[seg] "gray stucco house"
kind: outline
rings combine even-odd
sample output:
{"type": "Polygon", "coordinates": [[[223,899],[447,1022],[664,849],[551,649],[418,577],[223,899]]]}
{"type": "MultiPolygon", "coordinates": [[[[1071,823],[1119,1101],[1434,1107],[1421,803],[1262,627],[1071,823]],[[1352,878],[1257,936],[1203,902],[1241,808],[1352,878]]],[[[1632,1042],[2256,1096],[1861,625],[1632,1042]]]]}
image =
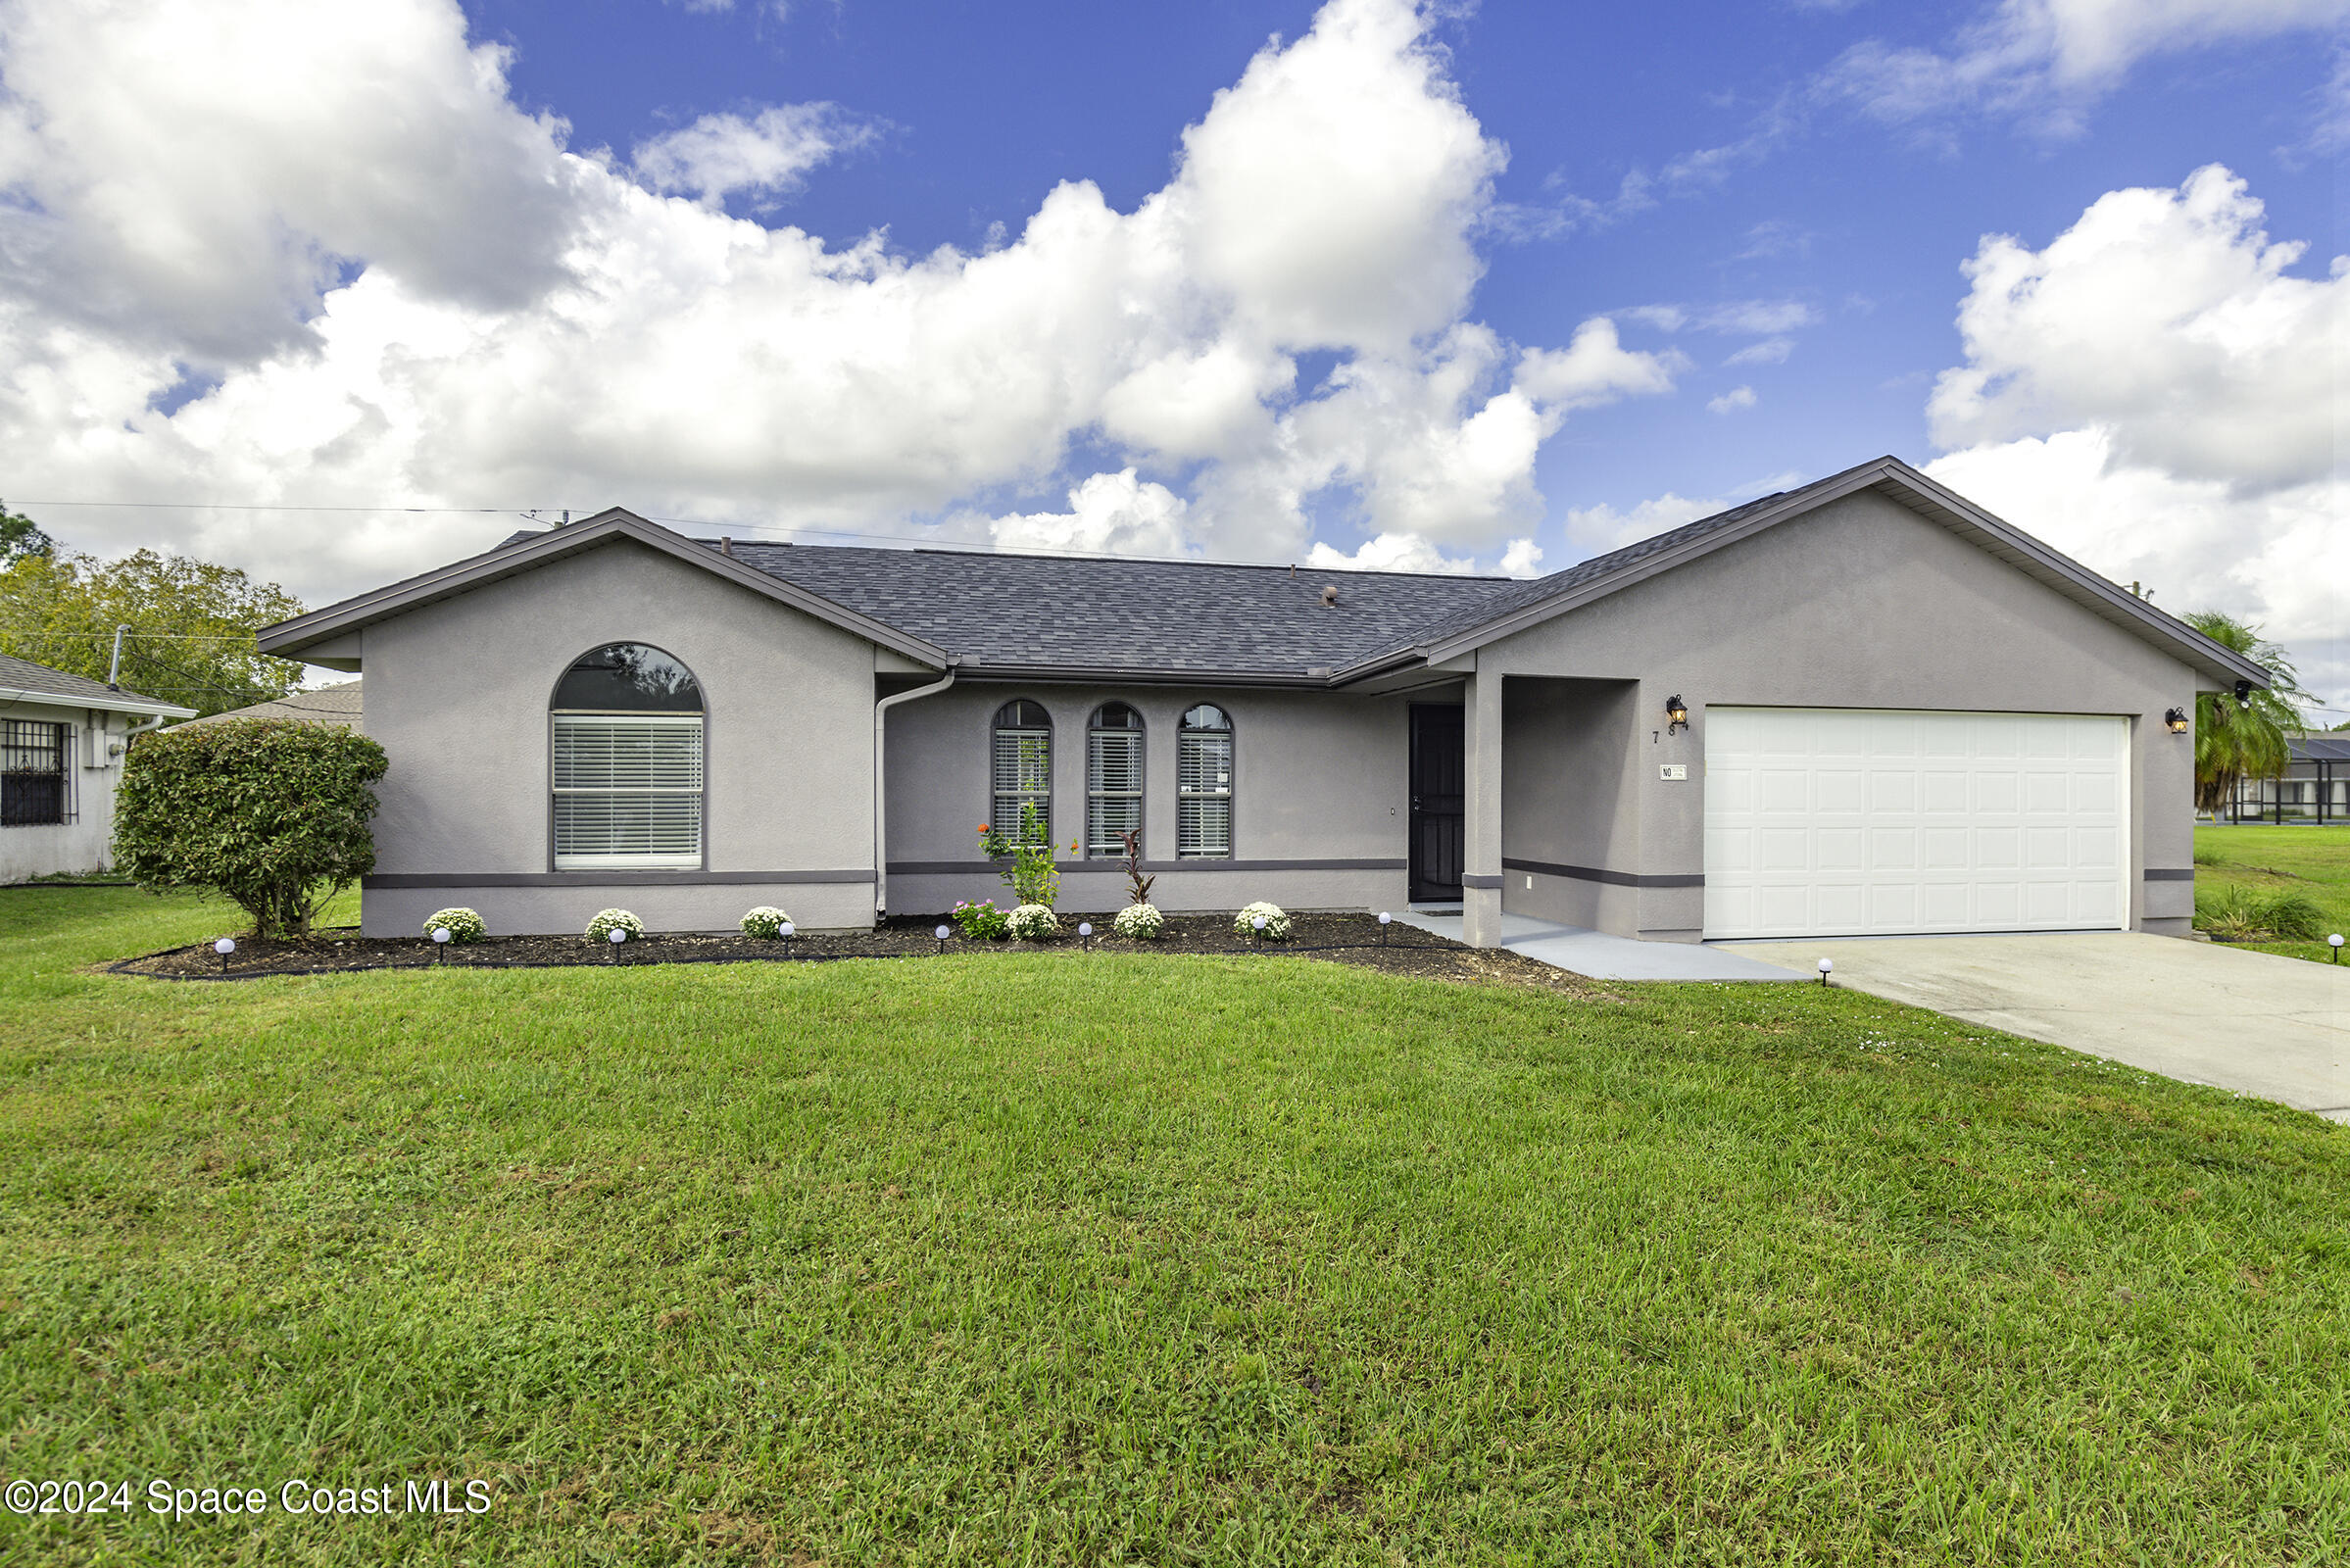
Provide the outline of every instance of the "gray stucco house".
{"type": "Polygon", "coordinates": [[[2191,715],[2196,692],[2265,681],[2261,669],[1889,457],[1688,525],[1537,580],[691,540],[615,509],[269,628],[263,649],[365,674],[367,727],[391,757],[363,917],[369,934],[406,934],[439,905],[471,904],[501,932],[570,931],[614,903],[666,929],[725,929],[752,904],[780,905],[808,928],[853,927],[1002,893],[974,829],[1040,810],[1060,853],[1064,909],[1108,910],[1123,903],[1117,834],[1137,828],[1162,907],[1225,909],[1261,898],[1294,907],[1381,908],[1458,901],[1471,941],[1494,944],[1503,908],[1642,939],[2086,928],[2185,932],[2191,913],[2191,715]]]}

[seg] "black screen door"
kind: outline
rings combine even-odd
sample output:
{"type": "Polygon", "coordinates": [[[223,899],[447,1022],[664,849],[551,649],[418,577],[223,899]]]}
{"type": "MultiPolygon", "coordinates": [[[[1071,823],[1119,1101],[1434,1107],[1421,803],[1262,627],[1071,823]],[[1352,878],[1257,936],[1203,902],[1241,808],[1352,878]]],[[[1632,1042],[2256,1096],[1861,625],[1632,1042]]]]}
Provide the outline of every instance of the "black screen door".
{"type": "Polygon", "coordinates": [[[1416,706],[1411,707],[1409,863],[1409,897],[1416,902],[1459,902],[1464,854],[1465,757],[1463,709],[1458,706],[1416,706]]]}

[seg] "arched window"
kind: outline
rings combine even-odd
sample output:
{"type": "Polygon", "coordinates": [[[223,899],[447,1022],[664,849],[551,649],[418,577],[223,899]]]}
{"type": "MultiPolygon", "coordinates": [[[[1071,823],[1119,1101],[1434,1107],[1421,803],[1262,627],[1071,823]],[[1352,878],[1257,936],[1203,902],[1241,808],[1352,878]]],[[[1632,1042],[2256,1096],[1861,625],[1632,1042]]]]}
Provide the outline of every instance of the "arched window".
{"type": "Polygon", "coordinates": [[[1052,844],[1051,812],[1052,720],[1041,703],[1017,699],[1003,706],[995,716],[993,732],[993,800],[991,825],[1013,842],[1052,844]]]}
{"type": "Polygon", "coordinates": [[[1090,858],[1118,858],[1124,855],[1123,834],[1142,832],[1144,791],[1144,728],[1141,714],[1124,703],[1107,703],[1096,710],[1088,734],[1086,855],[1090,858]]]}
{"type": "Polygon", "coordinates": [[[1234,738],[1230,719],[1220,708],[1202,703],[1184,712],[1178,736],[1178,857],[1215,859],[1232,856],[1234,738]]]}
{"type": "Polygon", "coordinates": [[[704,704],[698,682],[682,662],[649,644],[621,643],[599,648],[573,663],[558,684],[551,704],[554,864],[563,869],[698,867],[703,860],[704,704]]]}

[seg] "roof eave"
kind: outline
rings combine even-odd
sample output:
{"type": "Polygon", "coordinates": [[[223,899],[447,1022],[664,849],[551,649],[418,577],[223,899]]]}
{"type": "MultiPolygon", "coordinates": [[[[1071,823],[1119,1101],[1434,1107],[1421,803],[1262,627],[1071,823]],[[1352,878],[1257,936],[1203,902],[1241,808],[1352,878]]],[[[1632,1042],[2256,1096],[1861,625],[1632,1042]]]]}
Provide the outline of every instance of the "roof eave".
{"type": "Polygon", "coordinates": [[[171,718],[192,718],[199,712],[196,709],[169,704],[128,693],[107,693],[101,694],[50,692],[34,688],[0,687],[0,702],[31,702],[50,706],[171,718]]]}
{"type": "Polygon", "coordinates": [[[288,658],[345,632],[494,582],[617,538],[630,539],[827,622],[932,668],[945,668],[950,656],[944,649],[616,508],[589,518],[518,541],[263,629],[259,637],[260,651],[288,658]]]}

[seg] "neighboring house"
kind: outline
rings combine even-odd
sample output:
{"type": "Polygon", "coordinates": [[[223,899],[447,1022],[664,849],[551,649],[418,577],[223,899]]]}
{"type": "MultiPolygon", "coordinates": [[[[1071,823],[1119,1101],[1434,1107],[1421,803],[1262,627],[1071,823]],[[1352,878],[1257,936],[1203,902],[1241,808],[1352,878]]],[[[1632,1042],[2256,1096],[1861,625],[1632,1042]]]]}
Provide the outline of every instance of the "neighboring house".
{"type": "Polygon", "coordinates": [[[280,698],[211,715],[174,727],[185,728],[242,718],[284,719],[309,723],[341,724],[364,734],[363,681],[356,680],[296,692],[280,698]]]}
{"type": "Polygon", "coordinates": [[[169,719],[190,717],[195,710],[12,657],[0,656],[0,884],[53,874],[97,872],[108,864],[116,788],[129,736],[169,719]]]}
{"type": "Polygon", "coordinates": [[[472,905],[501,932],[577,931],[600,906],[627,906],[658,929],[727,928],[749,905],[780,905],[811,930],[1004,895],[973,830],[1039,810],[1059,853],[1063,908],[1102,912],[1123,903],[1117,835],[1136,827],[1162,907],[1226,910],[1250,901],[1356,909],[1457,901],[1472,942],[1495,944],[1504,909],[1646,939],[2096,927],[2185,933],[2191,916],[2192,738],[2167,726],[2202,691],[2267,680],[2260,668],[1888,457],[1533,580],[690,540],[615,509],[266,629],[263,649],[367,674],[368,731],[389,754],[364,929],[405,934],[441,904],[472,905]]]}
{"type": "Polygon", "coordinates": [[[2289,764],[2280,779],[2239,779],[2225,819],[2234,822],[2267,820],[2279,825],[2302,823],[2321,825],[2350,823],[2350,732],[2305,732],[2288,738],[2289,764]]]}

